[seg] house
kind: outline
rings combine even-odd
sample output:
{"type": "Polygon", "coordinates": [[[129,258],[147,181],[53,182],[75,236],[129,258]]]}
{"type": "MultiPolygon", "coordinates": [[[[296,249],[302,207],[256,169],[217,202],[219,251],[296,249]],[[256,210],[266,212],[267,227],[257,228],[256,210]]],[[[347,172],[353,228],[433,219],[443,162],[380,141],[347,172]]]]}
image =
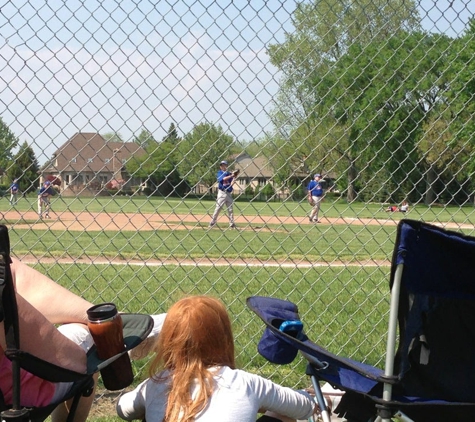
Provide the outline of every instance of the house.
{"type": "Polygon", "coordinates": [[[126,173],[125,164],[130,157],[145,154],[145,150],[138,144],[131,142],[127,143],[107,141],[99,133],[90,133],[80,132],[73,136],[54,153],[52,159],[43,166],[41,172],[41,181],[47,178],[56,177],[61,181],[60,191],[63,196],[90,195],[98,195],[108,183],[112,182],[117,187],[128,190],[135,186],[141,185],[142,180],[132,177],[126,173]]]}
{"type": "Polygon", "coordinates": [[[228,158],[233,170],[240,170],[239,176],[236,179],[234,186],[234,195],[243,194],[248,186],[252,187],[254,192],[257,186],[261,190],[267,183],[272,183],[273,171],[267,159],[263,157],[258,157],[252,158],[246,152],[228,158]]]}

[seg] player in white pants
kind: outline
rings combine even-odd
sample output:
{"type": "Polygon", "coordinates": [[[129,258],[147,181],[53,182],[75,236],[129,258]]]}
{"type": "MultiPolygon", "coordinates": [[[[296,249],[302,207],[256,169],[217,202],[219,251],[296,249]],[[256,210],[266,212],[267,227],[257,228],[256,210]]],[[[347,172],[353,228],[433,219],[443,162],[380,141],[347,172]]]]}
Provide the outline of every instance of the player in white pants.
{"type": "Polygon", "coordinates": [[[211,221],[209,225],[211,227],[215,226],[219,214],[224,205],[226,205],[228,213],[229,223],[231,228],[235,228],[233,209],[233,200],[232,193],[233,189],[232,185],[234,180],[238,173],[238,171],[231,172],[227,171],[228,165],[227,161],[221,161],[220,165],[220,169],[217,173],[218,189],[219,189],[217,197],[215,210],[212,216],[211,221]]]}
{"type": "Polygon", "coordinates": [[[322,176],[318,173],[314,175],[314,180],[310,181],[307,187],[308,195],[308,199],[310,203],[311,203],[313,207],[309,217],[310,222],[318,223],[319,222],[318,218],[322,199],[323,199],[324,193],[323,187],[321,182],[322,176]]]}

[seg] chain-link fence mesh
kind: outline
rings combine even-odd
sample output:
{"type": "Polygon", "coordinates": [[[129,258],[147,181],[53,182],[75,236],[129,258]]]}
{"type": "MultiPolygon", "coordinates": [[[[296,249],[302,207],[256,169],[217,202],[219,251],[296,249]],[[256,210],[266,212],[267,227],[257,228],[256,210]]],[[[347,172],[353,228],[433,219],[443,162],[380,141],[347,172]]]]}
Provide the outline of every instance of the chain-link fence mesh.
{"type": "Polygon", "coordinates": [[[406,216],[472,233],[474,221],[474,99],[475,5],[469,1],[394,0],[236,1],[112,1],[94,0],[53,2],[20,0],[2,2],[0,17],[0,165],[3,169],[1,211],[11,230],[13,254],[94,303],[114,300],[123,311],[159,313],[184,294],[210,294],[220,297],[231,311],[240,366],[269,375],[281,370],[292,386],[302,382],[302,372],[271,366],[257,355],[256,346],[263,327],[245,307],[246,296],[264,295],[288,298],[299,305],[309,336],[333,351],[377,365],[382,361],[388,303],[388,268],[397,221],[406,216]],[[223,160],[240,173],[233,180],[234,218],[230,218],[225,184],[217,184],[217,173],[223,160]],[[310,220],[312,207],[307,201],[307,185],[317,179],[326,193],[316,222],[310,220]],[[37,198],[44,181],[52,182],[50,205],[37,198]],[[18,183],[18,193],[12,195],[11,184],[18,183]],[[214,216],[216,202],[224,207],[214,216]],[[400,208],[407,201],[409,211],[400,208]]]}

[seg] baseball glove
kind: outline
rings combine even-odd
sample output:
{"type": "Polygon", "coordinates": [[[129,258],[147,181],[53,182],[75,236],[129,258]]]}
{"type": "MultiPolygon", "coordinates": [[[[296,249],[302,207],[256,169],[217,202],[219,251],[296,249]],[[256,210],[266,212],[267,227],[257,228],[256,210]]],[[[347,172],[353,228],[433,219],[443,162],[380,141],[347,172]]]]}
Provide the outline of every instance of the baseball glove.
{"type": "Polygon", "coordinates": [[[237,169],[232,172],[232,173],[234,177],[238,176],[240,172],[240,171],[241,170],[237,169]]]}
{"type": "Polygon", "coordinates": [[[313,197],[308,197],[308,203],[312,206],[316,205],[315,204],[312,198],[313,197]]]}

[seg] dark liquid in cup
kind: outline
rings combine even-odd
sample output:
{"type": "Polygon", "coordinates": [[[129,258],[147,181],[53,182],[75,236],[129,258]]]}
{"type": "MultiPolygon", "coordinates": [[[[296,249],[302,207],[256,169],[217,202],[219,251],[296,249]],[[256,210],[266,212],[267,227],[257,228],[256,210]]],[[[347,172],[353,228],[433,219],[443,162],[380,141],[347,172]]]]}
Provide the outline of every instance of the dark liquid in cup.
{"type": "MultiPolygon", "coordinates": [[[[114,304],[107,303],[92,307],[87,312],[89,320],[88,327],[90,331],[97,349],[97,353],[100,359],[108,359],[124,351],[123,329],[122,320],[114,304]]],[[[134,378],[130,359],[126,352],[122,356],[106,367],[101,370],[101,374],[104,386],[111,391],[123,389],[132,383],[134,378]]]]}

